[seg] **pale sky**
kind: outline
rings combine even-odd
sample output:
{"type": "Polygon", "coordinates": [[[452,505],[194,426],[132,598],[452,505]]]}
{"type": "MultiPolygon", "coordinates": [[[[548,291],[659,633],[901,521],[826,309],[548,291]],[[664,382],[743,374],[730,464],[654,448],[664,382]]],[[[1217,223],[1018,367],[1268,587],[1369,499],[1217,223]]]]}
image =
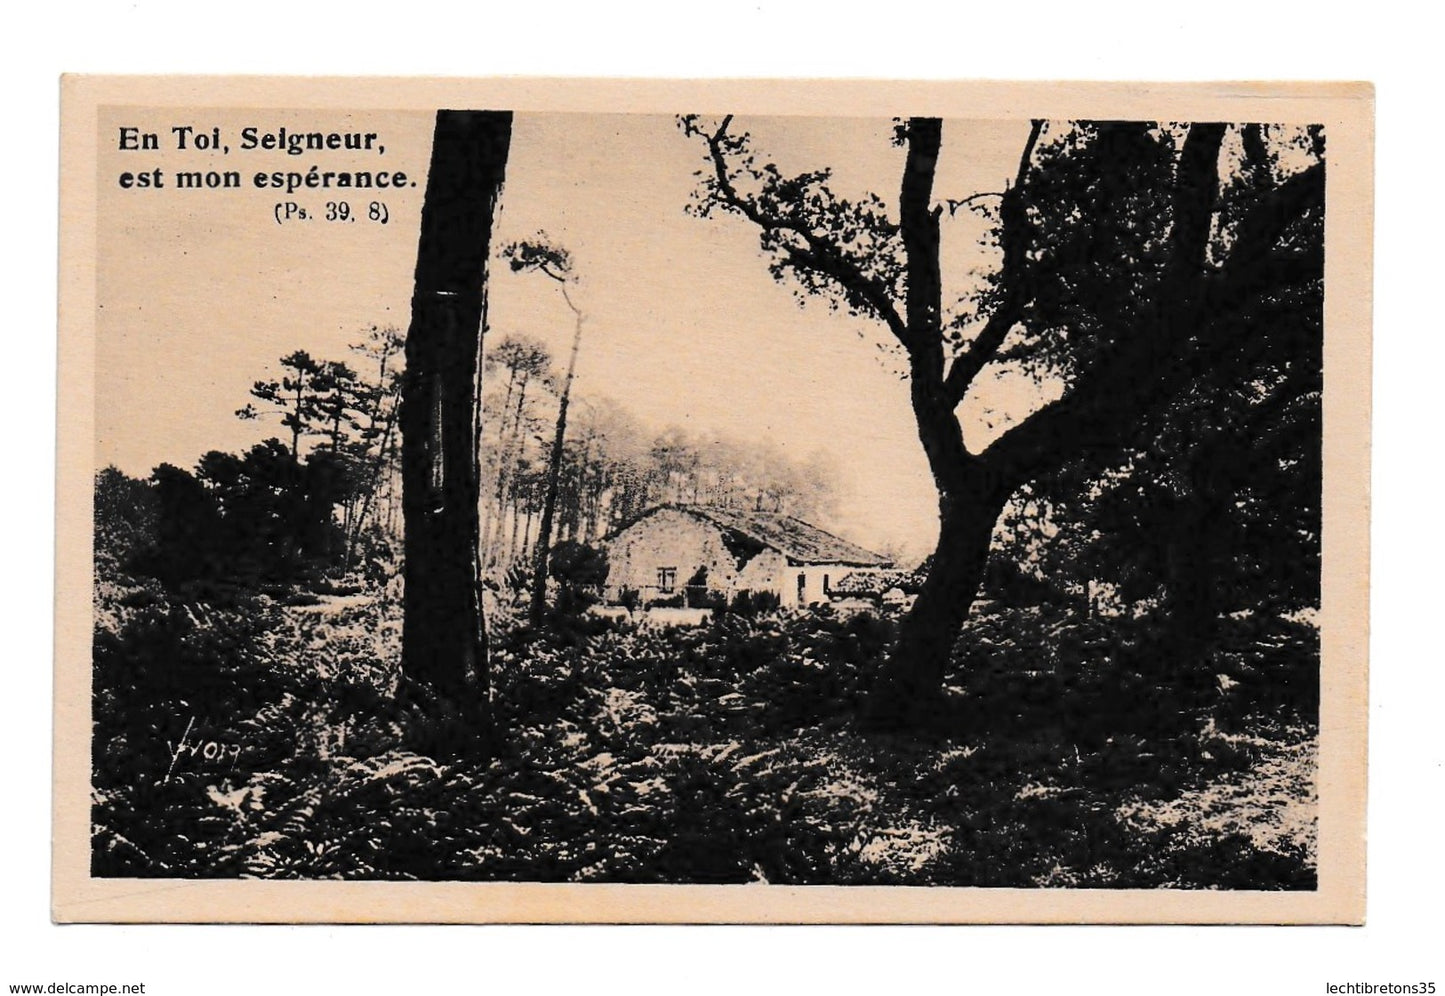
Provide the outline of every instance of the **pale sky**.
{"type": "MultiPolygon", "coordinates": [[[[97,461],[142,476],[162,460],[190,468],[207,449],[242,450],[280,427],[235,419],[254,380],[277,376],[276,358],[300,347],[319,357],[347,359],[346,346],[371,324],[407,325],[418,221],[433,120],[430,113],[219,112],[183,122],[143,110],[118,108],[101,114],[97,375],[97,461]],[[326,169],[404,169],[418,184],[402,191],[261,191],[250,185],[253,172],[308,168],[314,162],[326,169]],[[240,129],[377,132],[385,153],[240,152],[240,129]],[[245,182],[240,190],[120,190],[116,174],[152,169],[237,169],[245,182]],[[342,198],[364,217],[352,223],[275,223],[273,204],[291,199],[316,212],[342,198]],[[168,149],[173,124],[220,125],[230,156],[168,149]],[[161,152],[120,152],[115,139],[122,124],[161,133],[161,152]],[[364,220],[366,203],[386,200],[391,220],[385,227],[364,220]]],[[[494,244],[543,230],[572,252],[579,282],[572,295],[587,316],[575,390],[581,396],[611,396],[656,431],[672,425],[741,439],[766,437],[800,461],[822,450],[842,475],[836,518],[822,524],[867,547],[900,546],[913,558],[929,552],[936,530],[936,500],[912,420],[901,363],[878,349],[888,335],[877,323],[830,312],[820,300],[803,307],[768,275],[752,226],[728,215],[704,221],[684,213],[703,154],[666,116],[517,115],[494,244]]],[[[789,173],[832,166],[837,192],[850,197],[872,189],[894,206],[904,152],[889,144],[890,120],[739,117],[733,127],[753,132],[758,151],[789,173]]],[[[1015,170],[1027,122],[947,122],[935,194],[940,198],[998,189],[1015,170]]],[[[538,337],[562,357],[573,325],[555,283],[494,264],[490,292],[492,342],[513,330],[538,337]]],[[[981,224],[962,212],[945,222],[945,281],[961,294],[968,269],[989,262],[975,245],[981,224]]],[[[964,407],[966,436],[984,440],[986,397],[964,407]]],[[[1018,408],[1017,383],[994,389],[994,406],[1018,408]]]]}

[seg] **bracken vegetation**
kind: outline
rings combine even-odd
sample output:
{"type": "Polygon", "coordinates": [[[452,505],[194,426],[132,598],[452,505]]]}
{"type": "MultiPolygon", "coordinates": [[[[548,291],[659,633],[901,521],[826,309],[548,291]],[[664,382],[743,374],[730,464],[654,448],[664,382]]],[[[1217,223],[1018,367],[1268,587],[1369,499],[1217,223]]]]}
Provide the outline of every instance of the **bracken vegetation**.
{"type": "Polygon", "coordinates": [[[626,627],[582,614],[555,618],[539,633],[521,625],[525,592],[494,608],[492,658],[499,750],[489,761],[444,764],[406,749],[406,724],[426,720],[397,708],[400,604],[384,585],[242,592],[200,599],[115,570],[104,556],[97,592],[93,873],[102,876],[327,878],[644,882],[903,883],[995,886],[1305,888],[1314,887],[1314,708],[1317,637],[1309,621],[1230,619],[1211,673],[1192,683],[1141,662],[1169,651],[1151,644],[1155,625],[984,598],[975,607],[948,688],[947,724],[906,737],[858,731],[859,701],[896,625],[889,614],[723,610],[699,628],[626,627]],[[1235,681],[1242,660],[1254,678],[1235,681]]]}

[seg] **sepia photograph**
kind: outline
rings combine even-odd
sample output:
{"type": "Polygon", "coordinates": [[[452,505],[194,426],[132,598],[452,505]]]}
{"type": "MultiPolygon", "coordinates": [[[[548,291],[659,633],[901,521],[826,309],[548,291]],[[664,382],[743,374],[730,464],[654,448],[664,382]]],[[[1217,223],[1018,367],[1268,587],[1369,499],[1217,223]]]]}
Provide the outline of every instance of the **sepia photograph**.
{"type": "Polygon", "coordinates": [[[614,111],[542,86],[402,94],[392,107],[297,84],[177,106],[137,83],[69,80],[66,138],[89,145],[61,186],[94,213],[70,218],[70,253],[92,282],[66,285],[61,363],[77,414],[62,424],[63,501],[57,731],[76,755],[57,778],[57,919],[327,920],[1357,922],[1362,910],[1368,387],[1333,375],[1369,360],[1369,87],[1136,96],[935,87],[858,100],[823,83],[762,99],[749,87],[625,90],[614,111]],[[259,879],[306,884],[315,906],[249,901],[259,879]],[[401,906],[374,908],[344,882],[394,883],[401,906]],[[193,883],[149,906],[134,904],[138,879],[193,883]]]}

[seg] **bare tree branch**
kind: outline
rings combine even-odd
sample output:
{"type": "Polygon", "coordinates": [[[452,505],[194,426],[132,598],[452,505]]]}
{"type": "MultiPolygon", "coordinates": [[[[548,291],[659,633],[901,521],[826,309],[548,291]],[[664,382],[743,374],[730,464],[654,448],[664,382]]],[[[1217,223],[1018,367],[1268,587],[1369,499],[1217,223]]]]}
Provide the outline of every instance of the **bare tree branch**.
{"type": "Polygon", "coordinates": [[[690,123],[685,126],[690,134],[701,135],[707,143],[715,181],[714,198],[725,207],[737,212],[766,232],[789,232],[801,239],[802,245],[784,243],[779,246],[789,265],[816,273],[835,282],[852,298],[863,303],[886,323],[893,335],[907,348],[911,348],[908,326],[897,311],[890,290],[879,281],[870,277],[843,251],[803,222],[767,210],[738,190],[729,171],[725,143],[733,116],[728,114],[714,132],[707,132],[690,123]]]}
{"type": "Polygon", "coordinates": [[[950,217],[954,217],[959,209],[983,198],[1001,198],[1005,197],[1005,192],[978,192],[959,199],[945,198],[944,203],[949,211],[950,217]]]}
{"type": "Polygon", "coordinates": [[[952,365],[945,381],[945,391],[955,404],[961,402],[978,374],[996,354],[1010,331],[1019,322],[1028,297],[1023,279],[1028,244],[1027,206],[1024,200],[1024,183],[1043,124],[1042,119],[1034,119],[1019,164],[1015,181],[1002,196],[1000,211],[1000,239],[1004,257],[1001,270],[1003,277],[1002,299],[978,334],[952,365]]]}

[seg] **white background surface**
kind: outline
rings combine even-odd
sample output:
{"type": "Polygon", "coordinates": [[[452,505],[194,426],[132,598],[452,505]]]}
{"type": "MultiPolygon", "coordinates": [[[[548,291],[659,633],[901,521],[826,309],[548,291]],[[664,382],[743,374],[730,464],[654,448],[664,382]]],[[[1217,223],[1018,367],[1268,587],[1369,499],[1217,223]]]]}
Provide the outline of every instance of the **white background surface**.
{"type": "Polygon", "coordinates": [[[1438,613],[1441,324],[1437,246],[1441,229],[1438,33],[1400,4],[1324,5],[996,2],[984,10],[913,0],[784,4],[771,0],[647,6],[634,3],[352,3],[322,10],[294,3],[67,3],[9,11],[4,59],[6,110],[0,117],[0,226],[8,377],[0,397],[6,446],[0,516],[4,623],[0,880],[0,994],[15,982],[144,982],[152,994],[625,992],[1096,993],[1324,993],[1326,983],[1445,981],[1442,935],[1442,658],[1438,613]],[[811,928],[55,927],[48,913],[54,328],[58,73],[113,72],[733,76],[756,75],[946,78],[1369,79],[1378,85],[1369,925],[1363,928],[811,928]]]}

